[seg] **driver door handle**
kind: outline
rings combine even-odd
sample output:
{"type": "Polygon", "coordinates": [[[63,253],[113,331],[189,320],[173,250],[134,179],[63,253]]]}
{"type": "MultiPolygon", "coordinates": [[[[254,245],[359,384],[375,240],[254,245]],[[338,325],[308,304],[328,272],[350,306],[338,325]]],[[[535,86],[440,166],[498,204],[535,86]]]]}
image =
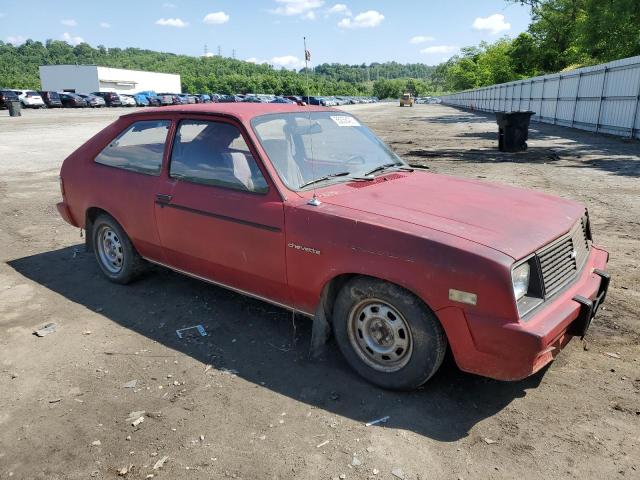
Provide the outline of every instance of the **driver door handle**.
{"type": "Polygon", "coordinates": [[[156,195],[156,200],[158,203],[162,203],[166,204],[170,203],[172,199],[172,195],[159,193],[157,194],[156,195]]]}

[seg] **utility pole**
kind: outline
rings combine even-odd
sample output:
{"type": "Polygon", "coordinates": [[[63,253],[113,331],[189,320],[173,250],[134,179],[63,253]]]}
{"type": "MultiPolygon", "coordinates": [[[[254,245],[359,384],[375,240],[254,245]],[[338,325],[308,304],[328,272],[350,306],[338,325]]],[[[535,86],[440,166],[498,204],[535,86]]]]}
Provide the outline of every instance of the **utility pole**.
{"type": "Polygon", "coordinates": [[[204,46],[204,57],[207,57],[209,52],[208,49],[208,47],[206,43],[204,46]]]}
{"type": "Polygon", "coordinates": [[[217,50],[217,54],[218,56],[222,56],[221,50],[221,46],[219,45],[218,44],[217,50]]]}
{"type": "Polygon", "coordinates": [[[236,50],[234,49],[232,49],[232,58],[235,59],[236,57],[236,50]]]}

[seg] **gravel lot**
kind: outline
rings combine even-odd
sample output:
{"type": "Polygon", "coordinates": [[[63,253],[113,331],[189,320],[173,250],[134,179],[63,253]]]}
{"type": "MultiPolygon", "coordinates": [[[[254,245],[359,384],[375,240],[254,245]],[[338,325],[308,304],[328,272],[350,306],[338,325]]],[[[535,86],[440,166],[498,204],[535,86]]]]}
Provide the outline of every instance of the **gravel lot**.
{"type": "Polygon", "coordinates": [[[640,143],[552,126],[533,124],[526,154],[497,153],[495,118],[438,105],[421,105],[401,109],[394,104],[359,105],[349,108],[410,162],[426,164],[432,171],[530,187],[585,202],[590,209],[596,241],[608,247],[613,278],[608,299],[583,343],[575,339],[549,368],[526,380],[506,384],[459,372],[450,360],[427,386],[410,394],[383,392],[352,374],[332,343],[324,361],[307,360],[310,322],[272,306],[158,268],[128,288],[107,283],[90,255],[83,253],[83,238],[57,216],[59,166],[70,152],[126,110],[120,109],[81,111],[28,111],[19,119],[0,111],[0,434],[0,479],[60,479],[115,478],[126,471],[126,478],[147,478],[330,479],[345,475],[345,479],[640,478],[640,143]],[[205,324],[209,337],[178,340],[174,330],[195,324],[205,324]],[[58,324],[57,332],[40,339],[31,332],[49,322],[58,324]],[[390,415],[388,423],[366,428],[365,422],[390,415]],[[167,456],[164,466],[154,470],[155,463],[167,456]],[[131,422],[142,415],[145,421],[134,427],[131,422]]]}

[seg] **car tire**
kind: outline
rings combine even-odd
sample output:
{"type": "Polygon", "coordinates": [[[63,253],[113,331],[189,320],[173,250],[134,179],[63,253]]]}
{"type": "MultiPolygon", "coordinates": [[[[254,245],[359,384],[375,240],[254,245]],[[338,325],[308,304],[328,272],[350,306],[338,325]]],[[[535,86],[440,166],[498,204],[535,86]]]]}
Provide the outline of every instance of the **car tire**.
{"type": "Polygon", "coordinates": [[[432,377],[442,364],[447,348],[446,336],[437,318],[424,302],[408,291],[394,284],[368,277],[356,277],[348,282],[338,294],[333,311],[333,331],[340,350],[352,368],[365,379],[385,389],[398,390],[412,390],[423,384],[432,377]]]}
{"type": "Polygon", "coordinates": [[[103,273],[110,281],[120,284],[127,284],[134,280],[144,271],[145,261],[137,252],[123,228],[110,215],[102,214],[97,217],[93,223],[91,232],[94,253],[98,264],[103,273]]]}

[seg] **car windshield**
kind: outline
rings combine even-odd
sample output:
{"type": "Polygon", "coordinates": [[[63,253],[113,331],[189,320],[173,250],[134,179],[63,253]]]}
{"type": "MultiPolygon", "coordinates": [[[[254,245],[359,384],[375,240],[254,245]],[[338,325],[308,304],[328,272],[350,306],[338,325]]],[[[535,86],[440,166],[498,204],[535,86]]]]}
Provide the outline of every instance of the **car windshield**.
{"type": "Polygon", "coordinates": [[[280,177],[289,188],[298,190],[308,185],[324,182],[349,180],[355,177],[363,177],[373,171],[381,171],[386,168],[403,167],[407,165],[366,127],[361,124],[355,117],[342,112],[300,112],[269,114],[253,118],[252,125],[262,146],[280,177]]]}

